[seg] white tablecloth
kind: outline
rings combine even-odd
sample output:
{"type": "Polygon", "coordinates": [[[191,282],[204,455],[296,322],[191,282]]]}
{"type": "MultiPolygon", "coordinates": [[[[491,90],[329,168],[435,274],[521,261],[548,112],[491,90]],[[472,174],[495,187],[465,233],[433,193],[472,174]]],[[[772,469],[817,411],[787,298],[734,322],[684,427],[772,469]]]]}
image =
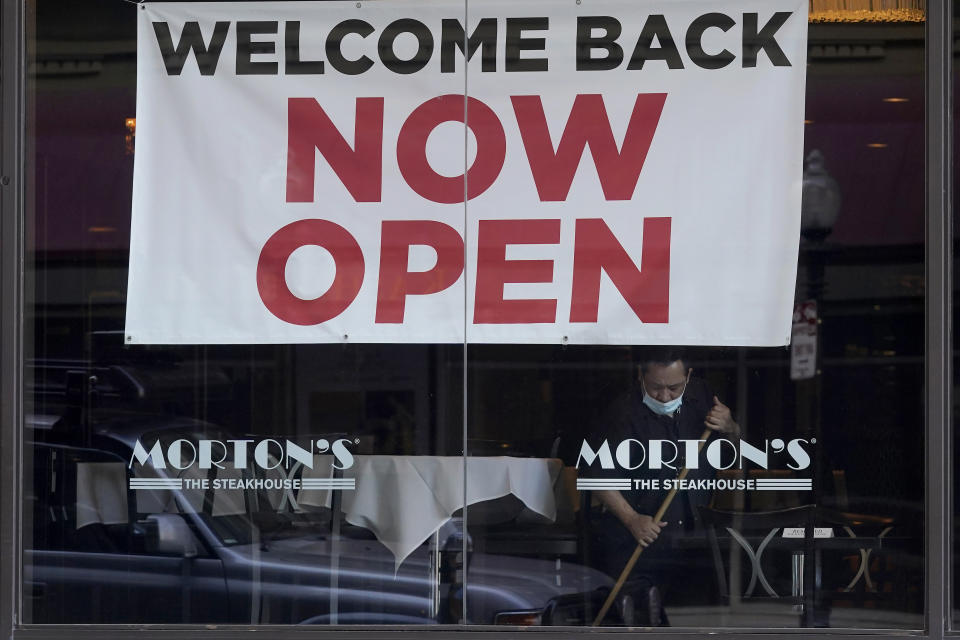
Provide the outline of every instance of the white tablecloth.
{"type": "Polygon", "coordinates": [[[95,523],[114,524],[127,523],[129,518],[127,496],[125,465],[121,462],[101,462],[97,463],[76,463],[76,490],[77,494],[76,513],[76,529],[95,523]]]}
{"type": "MultiPolygon", "coordinates": [[[[466,505],[514,494],[531,510],[552,521],[556,518],[555,485],[563,463],[554,459],[500,457],[468,457],[464,475],[464,457],[414,456],[355,456],[355,464],[343,473],[343,478],[356,478],[355,490],[342,490],[342,511],[347,522],[370,529],[394,555],[398,568],[404,559],[450,519],[452,514],[464,506],[464,478],[466,474],[466,505]]],[[[302,489],[297,496],[298,504],[330,507],[330,491],[302,489]]],[[[304,471],[304,478],[331,477],[329,462],[304,471]]]]}

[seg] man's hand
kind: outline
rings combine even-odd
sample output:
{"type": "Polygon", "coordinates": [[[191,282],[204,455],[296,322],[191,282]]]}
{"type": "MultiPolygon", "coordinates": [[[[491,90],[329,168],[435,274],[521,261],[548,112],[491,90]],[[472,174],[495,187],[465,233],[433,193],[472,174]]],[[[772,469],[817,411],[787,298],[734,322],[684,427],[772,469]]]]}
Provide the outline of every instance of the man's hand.
{"type": "Polygon", "coordinates": [[[664,521],[657,523],[649,516],[635,513],[624,522],[630,532],[642,547],[647,547],[655,541],[661,531],[668,523],[664,521]]]}
{"type": "Polygon", "coordinates": [[[739,436],[740,430],[738,425],[733,419],[730,409],[720,401],[717,396],[713,396],[714,404],[710,411],[706,415],[705,423],[706,427],[718,432],[735,436],[739,436]]]}

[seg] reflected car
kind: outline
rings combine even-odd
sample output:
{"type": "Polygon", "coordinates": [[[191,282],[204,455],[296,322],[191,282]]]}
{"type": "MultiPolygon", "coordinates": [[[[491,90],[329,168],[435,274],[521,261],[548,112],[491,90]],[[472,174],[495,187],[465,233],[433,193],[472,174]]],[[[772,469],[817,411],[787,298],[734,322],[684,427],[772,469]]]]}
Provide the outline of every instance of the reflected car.
{"type": "MultiPolygon", "coordinates": [[[[433,542],[422,544],[397,567],[392,553],[368,530],[345,523],[336,508],[304,507],[285,498],[283,490],[237,489],[226,499],[214,489],[130,488],[130,464],[136,442],[227,438],[212,425],[184,418],[148,417],[138,414],[102,420],[91,426],[36,416],[30,423],[33,480],[25,512],[32,515],[32,540],[27,540],[24,561],[24,620],[31,623],[162,624],[445,624],[588,625],[613,582],[600,571],[566,561],[473,552],[456,518],[447,523],[433,542]]],[[[611,612],[608,624],[631,618],[626,598],[611,612]]],[[[216,467],[204,472],[212,480],[224,472],[216,467]]]]}

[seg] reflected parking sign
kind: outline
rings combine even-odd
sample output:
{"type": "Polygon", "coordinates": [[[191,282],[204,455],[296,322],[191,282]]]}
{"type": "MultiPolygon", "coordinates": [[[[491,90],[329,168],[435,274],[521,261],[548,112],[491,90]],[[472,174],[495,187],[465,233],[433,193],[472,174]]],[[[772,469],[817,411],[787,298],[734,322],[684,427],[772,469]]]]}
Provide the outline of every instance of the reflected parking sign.
{"type": "Polygon", "coordinates": [[[791,380],[800,380],[811,379],[816,375],[817,365],[817,327],[818,319],[817,304],[815,300],[807,300],[795,304],[793,316],[791,343],[791,380]]]}

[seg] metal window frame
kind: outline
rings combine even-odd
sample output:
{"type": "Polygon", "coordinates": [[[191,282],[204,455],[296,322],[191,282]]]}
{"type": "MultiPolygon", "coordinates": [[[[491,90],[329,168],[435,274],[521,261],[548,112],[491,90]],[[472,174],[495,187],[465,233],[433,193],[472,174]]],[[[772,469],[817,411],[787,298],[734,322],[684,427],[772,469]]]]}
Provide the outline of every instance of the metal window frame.
{"type": "Polygon", "coordinates": [[[925,585],[926,629],[932,639],[953,633],[952,610],[953,488],[952,441],[953,422],[951,402],[952,372],[952,279],[953,261],[952,186],[953,140],[952,130],[953,36],[952,1],[934,0],[927,7],[925,72],[926,96],[925,122],[926,174],[926,250],[925,254],[926,296],[926,368],[925,376],[926,424],[925,585]]]}
{"type": "Polygon", "coordinates": [[[960,636],[952,621],[952,551],[953,495],[951,381],[952,365],[952,171],[953,157],[952,112],[953,14],[950,0],[927,0],[925,68],[926,202],[926,334],[925,399],[926,404],[925,631],[834,629],[761,629],[727,628],[661,630],[641,632],[620,629],[586,630],[581,628],[512,630],[453,626],[423,627],[375,627],[323,629],[280,626],[243,627],[59,626],[22,625],[16,618],[20,603],[21,497],[20,461],[22,444],[23,340],[22,312],[24,272],[25,80],[25,0],[4,0],[0,5],[0,257],[0,363],[0,600],[0,637],[60,640],[65,637],[81,640],[117,639],[135,636],[144,640],[232,640],[240,633],[253,632],[283,639],[311,637],[392,640],[405,631],[422,637],[470,640],[529,637],[532,632],[539,638],[570,640],[591,633],[691,640],[708,634],[755,640],[821,640],[827,636],[849,636],[866,640],[904,637],[934,640],[960,636]]]}
{"type": "Polygon", "coordinates": [[[0,364],[0,500],[0,579],[0,624],[4,633],[11,637],[18,597],[19,571],[19,522],[17,504],[20,496],[18,470],[20,431],[16,426],[22,424],[21,392],[22,350],[21,330],[22,226],[24,207],[24,81],[25,75],[24,4],[18,0],[0,5],[0,163],[0,287],[0,364]]]}

